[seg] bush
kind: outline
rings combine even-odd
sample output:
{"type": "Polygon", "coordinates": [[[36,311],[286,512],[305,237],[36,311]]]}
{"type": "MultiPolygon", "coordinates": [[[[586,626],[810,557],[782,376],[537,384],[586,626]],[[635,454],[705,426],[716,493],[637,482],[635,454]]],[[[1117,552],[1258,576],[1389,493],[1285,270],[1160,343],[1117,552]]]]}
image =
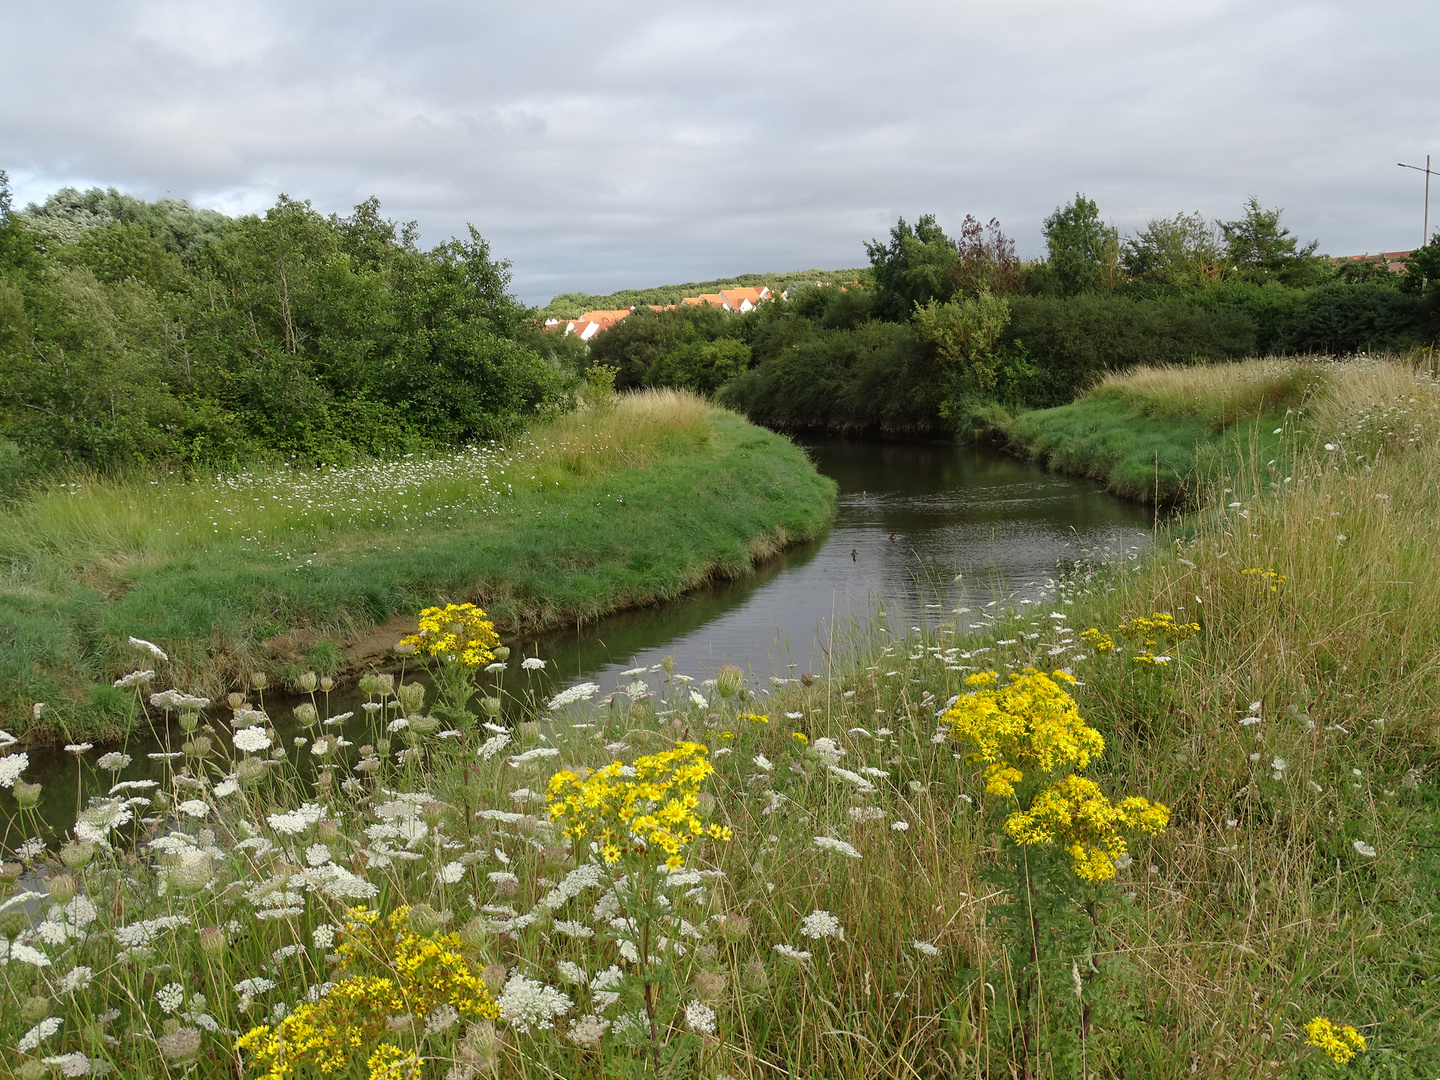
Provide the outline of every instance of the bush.
{"type": "Polygon", "coordinates": [[[1068,298],[1021,296],[1011,298],[1011,323],[1005,335],[1034,365],[1034,373],[1023,389],[1025,402],[1041,408],[1066,403],[1103,373],[1146,364],[1186,363],[1199,359],[1239,358],[1253,353],[1255,344],[1253,325],[1243,314],[1225,310],[1212,311],[1179,301],[1142,302],[1124,297],[1091,294],[1068,298]]]}

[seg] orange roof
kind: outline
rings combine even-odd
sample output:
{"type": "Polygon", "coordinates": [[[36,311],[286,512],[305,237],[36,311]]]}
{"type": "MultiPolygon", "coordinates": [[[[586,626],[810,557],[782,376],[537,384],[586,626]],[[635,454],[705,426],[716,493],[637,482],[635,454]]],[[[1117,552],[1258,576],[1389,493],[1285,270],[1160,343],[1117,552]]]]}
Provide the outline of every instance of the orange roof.
{"type": "Polygon", "coordinates": [[[1333,257],[1331,261],[1336,264],[1349,263],[1364,263],[1380,265],[1384,265],[1390,270],[1398,273],[1404,271],[1405,260],[1413,253],[1408,250],[1403,251],[1383,252],[1375,254],[1369,254],[1333,257]]]}

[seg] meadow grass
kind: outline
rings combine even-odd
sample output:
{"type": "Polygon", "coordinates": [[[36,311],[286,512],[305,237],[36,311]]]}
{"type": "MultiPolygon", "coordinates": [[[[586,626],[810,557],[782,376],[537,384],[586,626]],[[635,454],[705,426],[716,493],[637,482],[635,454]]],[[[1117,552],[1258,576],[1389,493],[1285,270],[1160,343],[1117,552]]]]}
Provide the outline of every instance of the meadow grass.
{"type": "Polygon", "coordinates": [[[1299,412],[1326,383],[1330,360],[1312,358],[1300,360],[1259,359],[1219,365],[1142,367],[1108,375],[1090,391],[1069,405],[1023,413],[998,421],[998,431],[1014,449],[1055,469],[1092,477],[1126,498],[1165,504],[1193,501],[1211,458],[1233,458],[1238,443],[1256,442],[1266,451],[1274,445],[1268,432],[1287,416],[1299,412]]]}
{"type": "MultiPolygon", "coordinates": [[[[1440,882],[1437,702],[1440,698],[1440,569],[1431,556],[1439,533],[1440,401],[1433,380],[1377,364],[1333,369],[1346,388],[1314,428],[1281,426],[1287,461],[1246,448],[1205,486],[1196,511],[1143,562],[1089,567],[970,626],[896,627],[880,612],[832,644],[832,671],[764,680],[728,668],[699,683],[667,663],[629,672],[629,686],[603,698],[593,684],[561,691],[516,727],[490,724],[415,684],[371,678],[366,708],[326,723],[323,698],[293,745],[282,746],[260,695],[231,701],[232,720],[181,718],[155,787],[123,786],[91,801],[71,848],[47,852],[13,746],[0,761],[0,810],[11,816],[1,915],[0,1042],[18,1049],[0,1065],[17,1075],[312,1076],[326,1047],[345,1046],[338,1077],[888,1077],[1433,1077],[1440,1068],[1440,882]],[[1140,795],[1170,808],[1168,828],[1131,839],[1114,881],[1084,882],[1052,844],[1017,849],[1000,830],[1017,801],[991,791],[946,717],[984,672],[1071,671],[1070,695],[1106,745],[1087,773],[1111,796],[1140,795]],[[550,809],[579,782],[621,823],[685,791],[671,821],[719,831],[682,845],[674,874],[633,833],[578,830],[550,809]],[[1319,1015],[1355,1028],[1367,1049],[1337,1067],[1306,1030],[1319,1015]],[[291,1017],[300,1053],[270,1070],[256,1052],[291,1017]],[[1052,899],[1017,938],[1011,908],[1052,899]],[[1035,893],[1014,866],[1064,887],[1035,893]],[[387,931],[372,935],[354,906],[373,912],[387,931]]],[[[95,751],[77,748],[76,771],[106,770],[95,751]]]]}
{"type": "Polygon", "coordinates": [[[284,677],[307,666],[341,670],[347,644],[393,616],[442,600],[481,600],[508,632],[590,620],[611,611],[672,597],[712,576],[742,574],[757,559],[821,531],[833,512],[833,488],[788,441],[674,391],[646,391],[543,424],[510,447],[480,446],[440,457],[314,471],[290,470],[169,481],[80,480],[44,493],[0,518],[1,706],[9,723],[23,725],[34,701],[47,703],[73,736],[123,727],[134,712],[108,683],[128,669],[130,635],[160,643],[172,656],[176,682],[215,698],[257,670],[284,677]]]}

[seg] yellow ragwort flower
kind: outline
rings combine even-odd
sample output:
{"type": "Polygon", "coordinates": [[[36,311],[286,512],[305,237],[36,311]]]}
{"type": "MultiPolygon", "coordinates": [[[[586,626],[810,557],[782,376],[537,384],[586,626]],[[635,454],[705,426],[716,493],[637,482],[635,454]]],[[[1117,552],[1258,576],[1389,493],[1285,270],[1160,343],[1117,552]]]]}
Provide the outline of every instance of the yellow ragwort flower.
{"type": "Polygon", "coordinates": [[[420,655],[435,656],[470,667],[487,665],[495,659],[494,650],[500,643],[493,624],[482,609],[471,603],[425,608],[420,614],[416,632],[401,639],[401,645],[413,647],[420,655]]]}
{"type": "Polygon", "coordinates": [[[662,853],[666,867],[677,870],[683,863],[685,849],[700,837],[729,841],[732,832],[727,827],[702,822],[697,814],[700,785],[714,772],[705,745],[682,741],[672,750],[639,758],[629,767],[618,761],[582,777],[566,769],[552,775],[548,788],[548,807],[552,817],[562,822],[567,837],[578,842],[596,840],[606,863],[618,862],[626,853],[662,853]]]}
{"type": "Polygon", "coordinates": [[[1325,1017],[1315,1016],[1305,1027],[1307,1044],[1319,1048],[1338,1064],[1346,1064],[1366,1048],[1365,1038],[1351,1025],[1337,1026],[1325,1017]]]}
{"type": "Polygon", "coordinates": [[[1070,854],[1077,876],[1092,881],[1110,880],[1116,873],[1115,860],[1127,853],[1122,830],[1133,829],[1152,835],[1162,831],[1168,823],[1169,811],[1163,805],[1138,797],[1130,797],[1113,804],[1095,782],[1085,777],[1069,775],[1039,793],[1028,810],[1011,813],[1004,825],[1005,832],[1020,845],[1054,843],[1070,854]]]}
{"type": "Polygon", "coordinates": [[[966,678],[975,691],[958,699],[942,718],[956,738],[969,742],[976,748],[966,760],[985,763],[985,785],[989,793],[1011,797],[1026,772],[1033,770],[1045,772],[1064,767],[1084,769],[1104,751],[1104,738],[1080,717],[1075,701],[1059,684],[1073,684],[1075,678],[1060,670],[1049,676],[1028,666],[1020,673],[1011,673],[1008,685],[999,686],[997,672],[981,672],[966,678]]]}

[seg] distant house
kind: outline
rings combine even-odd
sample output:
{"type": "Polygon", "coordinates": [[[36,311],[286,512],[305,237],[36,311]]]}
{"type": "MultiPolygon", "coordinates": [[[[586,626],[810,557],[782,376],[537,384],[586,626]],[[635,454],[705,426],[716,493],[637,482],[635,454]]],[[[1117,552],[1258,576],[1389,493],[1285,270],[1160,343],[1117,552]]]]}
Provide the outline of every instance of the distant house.
{"type": "Polygon", "coordinates": [[[1349,264],[1364,264],[1382,266],[1395,273],[1404,273],[1405,263],[1412,251],[1405,251],[1383,252],[1375,254],[1370,254],[1333,257],[1331,261],[1338,266],[1349,264]]]}
{"type": "MultiPolygon", "coordinates": [[[[570,320],[547,319],[544,327],[546,331],[577,335],[582,341],[588,342],[597,334],[630,315],[636,309],[632,308],[590,311],[570,320]]],[[[751,311],[759,304],[773,299],[770,288],[762,286],[758,288],[742,288],[728,289],[712,294],[683,298],[681,304],[688,306],[712,305],[736,313],[751,311]]],[[[647,305],[653,311],[673,310],[681,305],[647,305]]]]}

